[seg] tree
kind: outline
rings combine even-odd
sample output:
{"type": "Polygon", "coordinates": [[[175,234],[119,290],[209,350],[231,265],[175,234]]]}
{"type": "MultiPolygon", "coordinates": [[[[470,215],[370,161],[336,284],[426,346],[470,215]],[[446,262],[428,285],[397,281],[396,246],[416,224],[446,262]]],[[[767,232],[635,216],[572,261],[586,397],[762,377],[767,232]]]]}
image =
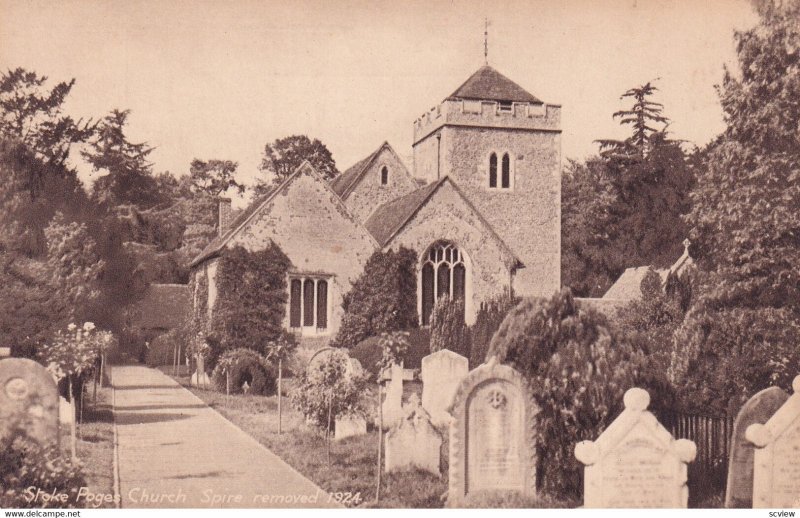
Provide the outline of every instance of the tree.
{"type": "Polygon", "coordinates": [[[643,85],[629,89],[619,99],[634,98],[634,103],[631,109],[617,111],[611,116],[615,119],[620,118],[620,124],[633,126],[633,134],[623,141],[615,140],[599,140],[602,156],[606,158],[615,157],[629,158],[632,154],[642,160],[647,154],[653,136],[658,133],[662,133],[664,129],[657,129],[652,125],[659,124],[667,124],[670,120],[662,115],[663,104],[649,100],[651,96],[659,89],[649,82],[643,85]]]}
{"type": "MultiPolygon", "coordinates": [[[[265,145],[260,168],[263,173],[272,177],[272,183],[279,183],[287,179],[306,159],[313,166],[315,170],[328,180],[335,178],[339,173],[331,153],[325,145],[318,139],[311,140],[306,135],[292,135],[265,145]]],[[[269,181],[263,181],[255,188],[258,195],[262,194],[271,189],[269,181]]]]}
{"type": "Polygon", "coordinates": [[[469,359],[471,351],[471,345],[469,328],[465,325],[465,309],[463,300],[453,300],[446,296],[437,301],[432,314],[430,325],[431,332],[430,343],[430,352],[433,353],[446,348],[469,359]]]}
{"type": "Polygon", "coordinates": [[[125,129],[130,111],[114,110],[102,120],[95,138],[91,141],[89,150],[82,152],[83,156],[96,171],[106,171],[107,174],[97,179],[93,187],[95,198],[102,204],[109,208],[129,204],[144,208],[150,207],[162,200],[152,173],[152,164],[146,159],[153,150],[145,143],[131,143],[125,134],[125,129]]]}
{"type": "Polygon", "coordinates": [[[213,159],[206,161],[194,159],[191,163],[189,176],[191,187],[194,192],[201,192],[213,196],[218,196],[227,191],[228,189],[233,188],[239,193],[243,193],[245,189],[244,185],[238,183],[234,178],[239,163],[228,160],[221,160],[213,159]]]}
{"type": "Polygon", "coordinates": [[[0,137],[5,138],[19,139],[44,162],[63,165],[68,157],[72,144],[84,142],[92,136],[96,125],[90,121],[74,120],[70,117],[62,115],[62,106],[75,83],[74,78],[68,82],[60,82],[48,91],[44,86],[48,78],[20,67],[0,75],[0,137]]]}
{"type": "Polygon", "coordinates": [[[731,410],[756,391],[772,383],[788,388],[798,370],[797,345],[800,341],[800,211],[800,106],[797,102],[800,86],[800,1],[764,0],[756,4],[760,20],[754,28],[735,33],[739,73],[727,69],[718,91],[727,127],[721,138],[714,143],[691,197],[694,206],[686,218],[692,229],[692,241],[701,275],[697,299],[679,332],[684,349],[678,352],[672,373],[678,384],[697,387],[689,397],[695,404],[713,407],[720,411],[731,410]],[[736,376],[725,379],[724,372],[737,372],[736,376]]]}
{"type": "Polygon", "coordinates": [[[385,252],[377,251],[368,259],[363,272],[352,286],[351,290],[344,296],[342,305],[344,312],[341,325],[332,345],[336,347],[354,347],[366,338],[377,336],[384,332],[407,330],[418,327],[416,270],[417,256],[413,250],[401,248],[397,251],[391,250],[385,252]]]}

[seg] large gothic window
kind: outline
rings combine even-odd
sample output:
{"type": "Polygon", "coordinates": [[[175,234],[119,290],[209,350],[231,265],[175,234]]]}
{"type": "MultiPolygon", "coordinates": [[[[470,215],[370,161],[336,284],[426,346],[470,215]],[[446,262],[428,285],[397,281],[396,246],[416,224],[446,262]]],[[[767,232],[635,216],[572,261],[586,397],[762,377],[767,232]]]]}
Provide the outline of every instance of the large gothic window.
{"type": "Polygon", "coordinates": [[[432,312],[436,302],[441,297],[447,296],[456,299],[465,299],[466,289],[466,262],[462,251],[449,242],[439,242],[432,246],[423,258],[423,262],[420,273],[421,279],[421,315],[422,325],[429,325],[432,312]]]}

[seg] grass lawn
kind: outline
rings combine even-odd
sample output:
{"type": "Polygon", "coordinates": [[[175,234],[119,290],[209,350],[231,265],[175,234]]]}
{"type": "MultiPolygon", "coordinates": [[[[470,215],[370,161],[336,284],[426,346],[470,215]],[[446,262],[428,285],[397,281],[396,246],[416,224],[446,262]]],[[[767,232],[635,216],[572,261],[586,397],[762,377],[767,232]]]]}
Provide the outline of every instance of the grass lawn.
{"type": "MultiPolygon", "coordinates": [[[[306,425],[302,416],[292,408],[288,396],[283,398],[282,434],[278,434],[277,397],[233,395],[228,398],[219,392],[188,387],[188,377],[180,376],[175,378],[205,402],[243,430],[252,436],[289,464],[328,492],[354,495],[360,495],[360,503],[348,502],[348,506],[432,508],[443,506],[442,496],[447,490],[447,475],[437,476],[419,470],[383,474],[380,502],[375,504],[377,476],[378,433],[374,430],[363,436],[349,438],[338,442],[331,440],[330,465],[328,461],[327,446],[324,433],[306,425]]],[[[284,394],[290,391],[292,380],[284,382],[284,394]]],[[[172,371],[169,366],[160,369],[171,376],[172,371]]]]}
{"type": "MultiPolygon", "coordinates": [[[[98,389],[96,406],[93,404],[92,391],[88,386],[84,401],[83,422],[78,424],[77,429],[78,438],[76,443],[77,457],[81,464],[86,483],[87,490],[91,494],[113,495],[113,417],[111,401],[111,391],[109,387],[98,389]]],[[[61,446],[65,456],[70,456],[70,426],[61,424],[61,446]]],[[[100,502],[99,508],[114,508],[114,502],[100,502]]],[[[87,502],[85,506],[90,508],[99,507],[93,502],[87,502]]]]}

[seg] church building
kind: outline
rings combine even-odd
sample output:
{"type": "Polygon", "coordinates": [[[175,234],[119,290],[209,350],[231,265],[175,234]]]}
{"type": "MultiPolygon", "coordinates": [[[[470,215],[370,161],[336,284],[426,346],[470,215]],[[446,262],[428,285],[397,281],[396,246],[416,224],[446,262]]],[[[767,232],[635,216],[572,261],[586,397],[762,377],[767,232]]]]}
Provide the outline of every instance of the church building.
{"type": "Polygon", "coordinates": [[[413,122],[413,163],[410,171],[387,142],[328,183],[307,162],[270,194],[255,202],[229,224],[226,210],[220,211],[220,235],[192,262],[193,276],[204,276],[207,281],[193,286],[208,286],[208,292],[192,294],[196,307],[200,296],[211,314],[217,293],[214,280],[217,258],[226,247],[240,245],[253,251],[275,242],[291,260],[285,327],[302,336],[333,337],[342,319],[341,302],[374,251],[407,247],[417,252],[418,309],[420,325],[427,326],[437,298],[445,296],[464,299],[467,323],[473,323],[480,303],[510,290],[521,296],[550,296],[560,288],[560,192],[561,146],[560,105],[545,103],[488,65],[481,67],[456,90],[413,122]]]}

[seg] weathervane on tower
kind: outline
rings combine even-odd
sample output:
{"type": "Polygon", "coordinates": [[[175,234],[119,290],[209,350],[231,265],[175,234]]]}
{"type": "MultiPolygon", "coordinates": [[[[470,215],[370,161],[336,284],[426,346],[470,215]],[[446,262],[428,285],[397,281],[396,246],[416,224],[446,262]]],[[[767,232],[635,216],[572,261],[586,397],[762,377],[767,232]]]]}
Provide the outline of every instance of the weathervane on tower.
{"type": "Polygon", "coordinates": [[[489,24],[488,17],[486,17],[485,20],[484,43],[484,52],[485,64],[488,65],[488,28],[489,24]]]}

